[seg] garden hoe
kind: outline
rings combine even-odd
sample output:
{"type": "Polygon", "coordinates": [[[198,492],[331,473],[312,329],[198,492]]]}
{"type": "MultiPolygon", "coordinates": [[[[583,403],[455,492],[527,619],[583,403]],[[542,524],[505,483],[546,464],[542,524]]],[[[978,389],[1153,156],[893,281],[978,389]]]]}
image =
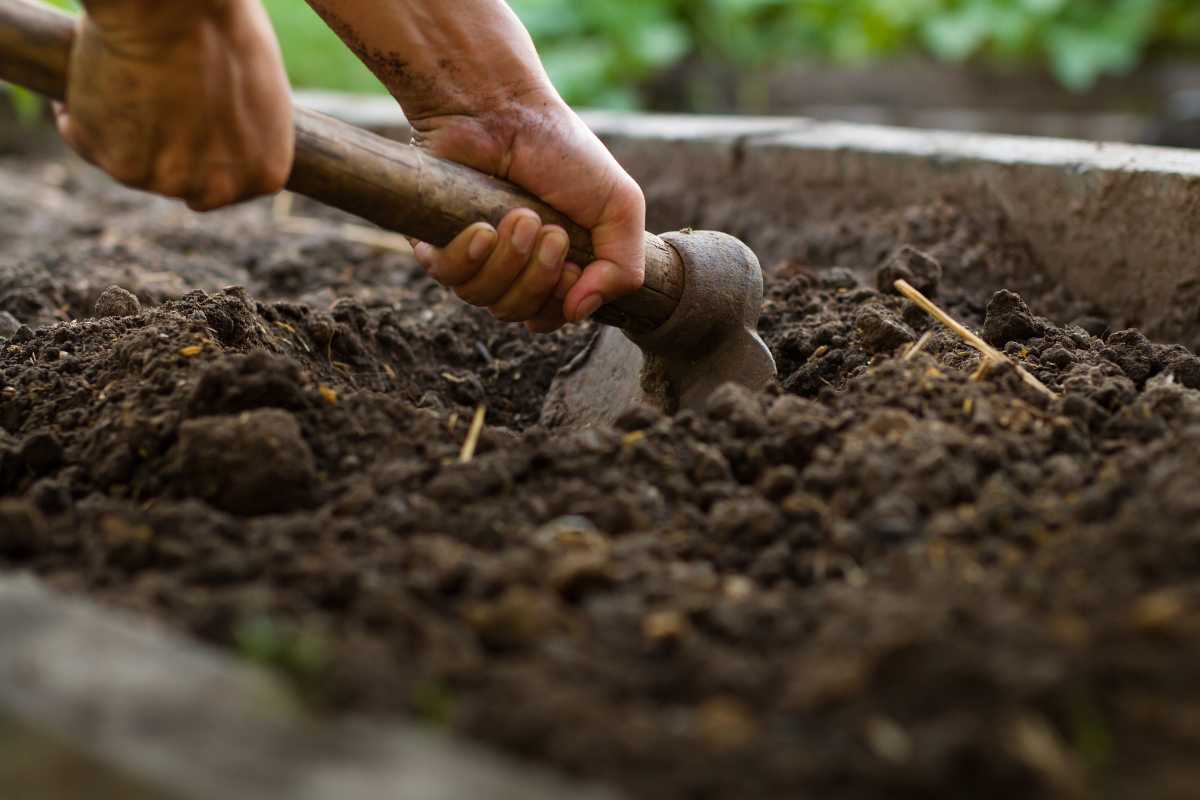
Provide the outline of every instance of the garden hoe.
{"type": "MultiPolygon", "coordinates": [[[[560,372],[547,398],[542,420],[551,425],[581,425],[611,422],[632,406],[645,403],[666,411],[703,407],[708,395],[721,384],[732,381],[757,391],[776,376],[773,358],[756,331],[762,300],[762,273],[756,256],[740,241],[719,232],[683,231],[662,236],[646,235],[646,277],[643,289],[600,308],[593,318],[604,325],[584,352],[560,372]]],[[[443,247],[467,226],[483,220],[496,224],[513,208],[532,207],[546,223],[560,224],[570,235],[569,260],[583,265],[592,262],[590,234],[518,187],[308,110],[296,108],[296,159],[287,185],[290,190],[367,219],[380,226],[443,247]]],[[[0,0],[0,78],[55,99],[64,98],[74,18],[28,0],[0,0]]]]}

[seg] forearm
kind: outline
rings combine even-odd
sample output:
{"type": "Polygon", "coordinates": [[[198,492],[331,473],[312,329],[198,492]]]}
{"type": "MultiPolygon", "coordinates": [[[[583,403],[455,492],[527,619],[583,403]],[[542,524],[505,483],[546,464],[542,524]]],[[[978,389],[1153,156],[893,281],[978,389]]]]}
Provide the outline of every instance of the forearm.
{"type": "Polygon", "coordinates": [[[508,99],[536,94],[555,95],[530,38],[521,22],[503,0],[460,0],[451,4],[443,0],[308,0],[310,4],[371,69],[414,120],[430,114],[470,113],[482,105],[493,106],[508,99]]]}

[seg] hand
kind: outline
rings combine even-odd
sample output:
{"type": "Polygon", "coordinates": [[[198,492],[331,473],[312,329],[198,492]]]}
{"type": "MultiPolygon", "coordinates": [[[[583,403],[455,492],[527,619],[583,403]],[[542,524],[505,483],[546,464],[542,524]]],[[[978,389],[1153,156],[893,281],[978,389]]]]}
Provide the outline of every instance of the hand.
{"type": "Polygon", "coordinates": [[[279,49],[266,14],[258,0],[199,0],[187,3],[164,3],[147,0],[92,0],[78,26],[71,58],[66,105],[56,109],[60,134],[80,155],[128,186],[184,199],[193,210],[209,210],[282,188],[290,171],[294,144],[290,95],[279,49]]]}
{"type": "Polygon", "coordinates": [[[585,265],[563,264],[567,234],[556,226],[543,226],[531,210],[515,210],[494,229],[485,223],[471,226],[444,250],[418,244],[417,257],[432,275],[468,302],[487,307],[502,320],[525,321],[533,331],[550,331],[569,321],[585,320],[603,303],[640,288],[644,279],[645,202],[641,190],[553,89],[527,32],[505,0],[408,0],[383,4],[375,0],[308,0],[311,5],[374,72],[400,102],[414,128],[417,144],[434,154],[517,184],[591,232],[596,262],[585,265]]]}
{"type": "Polygon", "coordinates": [[[583,321],[608,301],[640,288],[644,275],[645,202],[641,190],[584,124],[556,95],[539,92],[473,115],[461,114],[412,119],[418,144],[435,154],[510,181],[526,189],[591,232],[596,261],[584,266],[563,262],[569,245],[566,231],[555,225],[542,225],[536,213],[524,208],[509,213],[495,230],[487,223],[474,224],[442,251],[423,244],[417,247],[417,257],[433,277],[471,304],[488,307],[501,321],[524,321],[533,332],[552,331],[568,321],[583,321]]]}

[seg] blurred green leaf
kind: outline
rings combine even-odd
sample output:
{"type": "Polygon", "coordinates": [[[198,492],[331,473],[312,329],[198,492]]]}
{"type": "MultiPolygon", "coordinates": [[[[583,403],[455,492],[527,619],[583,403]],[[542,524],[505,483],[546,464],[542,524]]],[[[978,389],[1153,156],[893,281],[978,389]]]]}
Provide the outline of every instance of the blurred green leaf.
{"type": "MultiPolygon", "coordinates": [[[[569,102],[614,107],[637,106],[640,86],[664,71],[690,59],[741,69],[799,61],[860,64],[918,52],[949,62],[988,61],[1048,68],[1063,84],[1076,89],[1088,88],[1102,75],[1128,73],[1152,53],[1170,49],[1200,51],[1200,4],[1192,0],[509,0],[532,33],[553,80],[569,102]]],[[[281,38],[289,74],[295,86],[378,92],[384,89],[305,3],[295,0],[263,0],[281,38]]],[[[45,0],[63,7],[75,7],[73,0],[45,0]]]]}

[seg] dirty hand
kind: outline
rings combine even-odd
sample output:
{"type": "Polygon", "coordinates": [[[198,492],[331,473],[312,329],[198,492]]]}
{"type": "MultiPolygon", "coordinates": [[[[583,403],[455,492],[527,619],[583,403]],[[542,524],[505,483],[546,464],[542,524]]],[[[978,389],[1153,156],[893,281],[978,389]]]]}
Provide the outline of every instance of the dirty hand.
{"type": "Polygon", "coordinates": [[[187,3],[163,3],[156,0],[87,0],[76,34],[70,64],[67,103],[56,110],[61,135],[79,154],[128,186],[184,199],[195,210],[208,210],[283,188],[292,164],[293,138],[290,95],[279,48],[260,0],[199,0],[187,3]]]}
{"type": "Polygon", "coordinates": [[[566,264],[567,234],[558,226],[544,225],[532,210],[514,210],[495,228],[486,223],[473,224],[445,249],[419,244],[416,256],[429,273],[469,303],[489,308],[501,320],[525,322],[536,333],[588,318],[602,304],[640,288],[644,279],[645,200],[639,187],[552,88],[527,32],[503,0],[464,0],[451,4],[436,0],[379,3],[374,0],[309,0],[311,4],[350,45],[399,100],[415,130],[417,145],[436,155],[515,183],[591,232],[596,261],[584,265],[566,264]]]}

